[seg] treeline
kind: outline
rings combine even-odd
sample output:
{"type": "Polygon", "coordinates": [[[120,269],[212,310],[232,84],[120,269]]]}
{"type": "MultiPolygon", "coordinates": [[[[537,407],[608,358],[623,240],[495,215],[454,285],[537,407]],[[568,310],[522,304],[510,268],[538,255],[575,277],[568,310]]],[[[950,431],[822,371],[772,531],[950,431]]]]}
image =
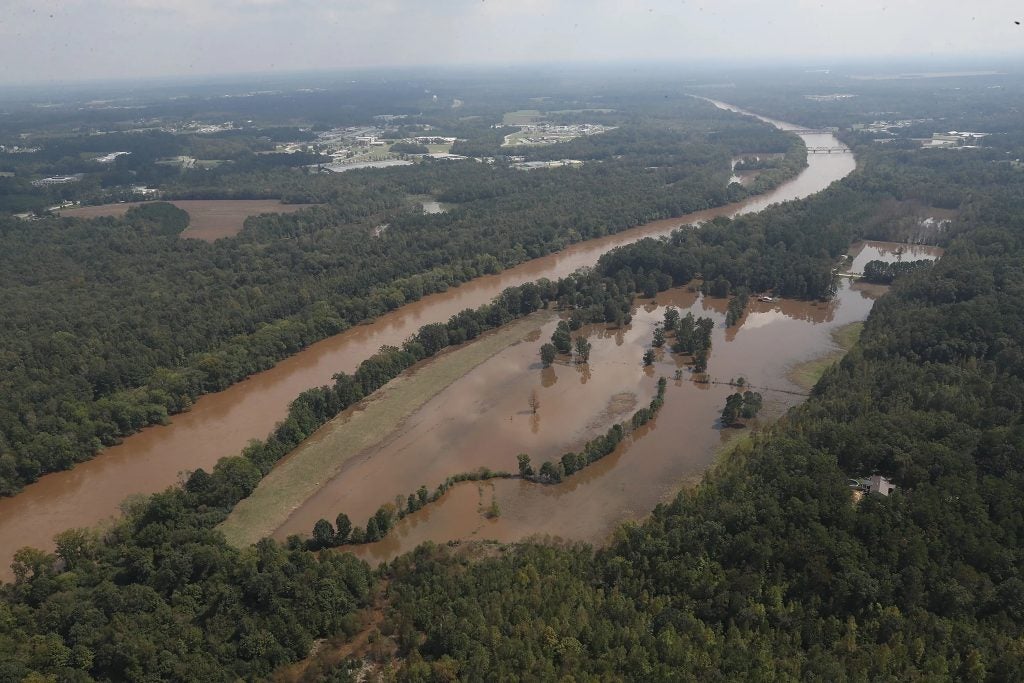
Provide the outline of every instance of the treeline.
{"type": "Polygon", "coordinates": [[[878,301],[857,346],[821,380],[810,399],[778,425],[740,446],[695,489],[656,509],[648,522],[624,527],[609,550],[524,544],[468,563],[446,548],[426,545],[388,565],[390,610],[380,628],[397,646],[399,680],[536,678],[661,679],[911,679],[997,681],[1024,679],[1024,541],[1024,429],[1020,407],[1024,402],[1024,288],[1019,277],[1024,248],[1024,203],[1012,185],[978,203],[938,264],[898,279],[891,294],[878,301]],[[869,495],[855,505],[846,480],[874,470],[900,485],[892,496],[869,495]]]}
{"type": "Polygon", "coordinates": [[[763,397],[759,392],[747,391],[730,394],[727,398],[721,414],[721,422],[724,427],[732,427],[738,423],[739,418],[750,419],[756,417],[763,404],[763,397]]]}
{"type": "MultiPolygon", "coordinates": [[[[288,546],[293,549],[303,548],[316,550],[344,545],[376,542],[386,536],[398,521],[432,503],[439,501],[453,485],[466,481],[484,481],[500,478],[513,478],[513,474],[506,471],[493,471],[488,468],[448,476],[432,493],[423,485],[406,497],[398,496],[395,503],[386,503],[368,518],[365,527],[353,526],[347,514],[339,513],[333,526],[327,519],[320,519],[314,525],[310,539],[303,540],[298,534],[288,537],[288,546]]],[[[628,423],[618,423],[609,428],[607,432],[588,441],[579,452],[566,452],[558,461],[546,461],[536,470],[532,467],[530,456],[524,453],[517,456],[518,476],[525,480],[541,484],[556,484],[613,452],[630,432],[644,425],[656,416],[663,404],[667,381],[663,376],[658,382],[656,394],[649,404],[635,412],[628,423]]]]}
{"type": "MultiPolygon", "coordinates": [[[[699,230],[681,230],[664,240],[646,239],[603,255],[597,266],[602,273],[617,273],[627,268],[643,293],[650,295],[666,282],[680,286],[699,276],[703,281],[702,290],[716,296],[739,295],[743,292],[769,292],[789,298],[830,298],[836,290],[835,267],[855,239],[891,239],[894,225],[879,219],[880,208],[898,202],[932,203],[935,187],[949,187],[951,176],[962,180],[963,169],[953,169],[948,160],[936,162],[936,156],[918,155],[905,162],[902,153],[877,152],[864,154],[865,171],[855,173],[805,201],[783,203],[754,214],[729,219],[720,217],[702,224],[699,230]]],[[[975,196],[965,187],[958,187],[953,195],[954,206],[979,201],[990,188],[1016,182],[1010,169],[990,164],[973,177],[975,196]]],[[[967,170],[977,167],[971,161],[967,170]]]]}
{"type": "MultiPolygon", "coordinates": [[[[196,469],[184,484],[132,506],[113,531],[72,530],[59,535],[55,555],[28,548],[18,551],[13,567],[16,581],[0,588],[0,644],[0,679],[20,680],[34,671],[68,680],[137,680],[145,678],[227,680],[264,677],[275,667],[305,656],[314,638],[355,630],[357,608],[366,602],[371,580],[367,566],[348,555],[315,555],[266,540],[240,552],[228,546],[215,528],[241,499],[249,495],[274,464],[332,418],[420,360],[543,307],[558,295],[555,283],[541,281],[507,289],[490,304],[454,315],[446,324],[428,324],[400,347],[386,347],[361,363],[355,373],[336,375],[334,384],[305,391],[291,403],[287,416],[265,440],[252,442],[240,455],[221,459],[211,472],[196,469]]],[[[390,528],[391,518],[384,513],[356,537],[383,535],[390,528]]]]}
{"type": "MultiPolygon", "coordinates": [[[[428,324],[400,347],[386,347],[360,364],[355,374],[337,374],[334,384],[302,392],[266,440],[253,442],[240,455],[221,459],[211,472],[196,469],[183,484],[127,507],[125,518],[110,531],[72,530],[58,536],[56,554],[26,548],[17,553],[14,564],[15,583],[0,587],[0,676],[19,681],[34,672],[69,680],[136,680],[151,676],[173,679],[231,680],[266,676],[273,668],[304,656],[316,637],[356,632],[355,610],[367,601],[371,580],[367,566],[347,555],[312,555],[302,549],[307,544],[291,539],[287,549],[267,540],[241,551],[231,548],[214,529],[240,500],[250,494],[273,465],[326,422],[421,359],[555,302],[603,316],[603,301],[621,285],[590,270],[552,282],[544,280],[507,289],[490,304],[454,315],[447,323],[428,324]]],[[[371,518],[365,530],[353,529],[343,515],[314,532],[323,545],[387,534],[397,516],[385,507],[371,518]]],[[[613,449],[621,427],[591,441],[578,457],[597,458],[613,449]]],[[[661,404],[666,383],[661,380],[656,398],[632,418],[635,425],[646,423],[661,404]]],[[[480,472],[451,477],[434,493],[435,500],[457,481],[507,474],[480,472]]],[[[415,492],[415,500],[422,503],[424,490],[415,492]]],[[[564,475],[564,464],[552,470],[564,475]]],[[[158,204],[149,211],[165,212],[158,204]]]]}
{"type": "MultiPolygon", "coordinates": [[[[28,223],[0,219],[0,316],[8,323],[0,332],[0,383],[0,495],[10,495],[45,473],[68,468],[143,427],[166,421],[169,415],[188,408],[199,395],[224,388],[321,339],[429,294],[590,238],[629,228],[646,221],[725,203],[728,150],[697,139],[680,142],[671,152],[676,165],[647,169],[644,146],[626,157],[563,173],[526,173],[498,165],[441,162],[326,178],[283,171],[208,174],[214,196],[232,196],[235,183],[264,192],[267,178],[298,178],[293,187],[269,185],[271,193],[304,188],[328,204],[292,214],[251,218],[240,235],[211,244],[178,238],[132,215],[122,219],[50,219],[28,223]],[[414,210],[406,197],[426,193],[464,203],[449,213],[426,215],[414,210]],[[369,240],[374,225],[390,223],[386,233],[369,240]]],[[[614,311],[603,300],[584,305],[591,320],[614,311]]],[[[616,149],[628,150],[628,141],[616,140],[616,149]]]]}
{"type": "Polygon", "coordinates": [[[879,284],[891,284],[896,278],[921,269],[931,267],[933,261],[925,259],[912,261],[886,262],[878,260],[870,261],[864,265],[863,279],[869,282],[879,284]]]}

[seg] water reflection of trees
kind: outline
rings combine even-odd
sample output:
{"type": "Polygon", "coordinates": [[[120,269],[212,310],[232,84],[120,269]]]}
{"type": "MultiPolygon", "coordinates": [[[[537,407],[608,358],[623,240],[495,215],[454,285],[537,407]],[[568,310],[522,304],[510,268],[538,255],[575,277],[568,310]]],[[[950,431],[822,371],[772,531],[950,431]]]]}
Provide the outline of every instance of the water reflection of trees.
{"type": "Polygon", "coordinates": [[[590,363],[582,363],[576,365],[576,371],[580,378],[580,383],[585,385],[590,380],[592,376],[591,366],[590,363]]]}

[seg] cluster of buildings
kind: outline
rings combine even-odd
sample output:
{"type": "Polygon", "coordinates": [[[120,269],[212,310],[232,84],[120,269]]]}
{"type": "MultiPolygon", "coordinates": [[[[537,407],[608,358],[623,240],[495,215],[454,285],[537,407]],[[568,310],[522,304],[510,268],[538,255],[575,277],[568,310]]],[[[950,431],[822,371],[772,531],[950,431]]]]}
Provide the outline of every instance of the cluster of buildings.
{"type": "Polygon", "coordinates": [[[219,124],[204,124],[197,122],[191,122],[180,127],[179,131],[186,132],[184,131],[202,134],[207,134],[233,130],[236,128],[234,122],[229,121],[219,124]]]}
{"type": "Polygon", "coordinates": [[[117,151],[98,157],[94,159],[97,163],[108,164],[114,162],[118,157],[122,156],[126,156],[131,154],[131,152],[123,151],[117,151]]]}
{"type": "Polygon", "coordinates": [[[830,102],[839,101],[856,97],[854,94],[842,93],[833,93],[835,94],[811,95],[805,95],[805,98],[812,101],[823,102],[830,102]]]}
{"type": "Polygon", "coordinates": [[[11,154],[27,154],[41,151],[39,147],[24,147],[16,145],[8,146],[4,145],[0,145],[0,153],[11,154]]]}
{"type": "Polygon", "coordinates": [[[523,157],[509,157],[513,162],[513,167],[520,170],[532,170],[546,168],[552,168],[570,166],[581,166],[584,162],[580,160],[571,159],[567,159],[544,161],[525,161],[523,157]]]}
{"type": "Polygon", "coordinates": [[[31,181],[31,184],[36,187],[44,187],[69,184],[81,181],[84,176],[83,172],[75,174],[52,176],[31,181]]]}
{"type": "Polygon", "coordinates": [[[524,145],[541,145],[561,143],[579,137],[604,133],[615,127],[598,124],[577,124],[559,125],[547,123],[521,124],[519,132],[506,136],[503,146],[524,145]]]}
{"type": "Polygon", "coordinates": [[[869,124],[852,124],[852,130],[878,134],[891,134],[894,129],[906,128],[916,124],[925,123],[933,119],[902,119],[893,121],[883,120],[877,120],[869,124]]]}
{"type": "Polygon", "coordinates": [[[921,140],[922,147],[930,148],[941,147],[977,147],[982,140],[991,134],[965,131],[954,131],[943,133],[934,133],[931,139],[921,140]]]}

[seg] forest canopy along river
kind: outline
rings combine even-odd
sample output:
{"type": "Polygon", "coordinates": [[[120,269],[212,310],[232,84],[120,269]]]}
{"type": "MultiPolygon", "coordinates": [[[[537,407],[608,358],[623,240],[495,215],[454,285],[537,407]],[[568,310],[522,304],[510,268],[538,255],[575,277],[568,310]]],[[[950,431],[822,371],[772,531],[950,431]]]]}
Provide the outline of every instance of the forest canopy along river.
{"type": "MultiPolygon", "coordinates": [[[[239,206],[231,197],[278,197],[324,203],[292,214],[270,213],[250,218],[239,235],[211,242],[178,238],[187,231],[188,213],[163,201],[130,208],[122,218],[44,218],[28,222],[0,217],[0,267],[5,295],[0,298],[0,343],[14,361],[4,366],[5,391],[0,393],[0,497],[13,495],[46,473],[69,469],[142,429],[189,409],[200,396],[219,391],[268,368],[314,343],[431,294],[593,238],[752,196],[747,189],[727,184],[728,158],[745,150],[780,151],[786,156],[785,173],[775,173],[771,188],[796,175],[806,162],[802,141],[766,125],[729,114],[701,101],[686,97],[665,110],[644,113],[630,128],[571,142],[588,165],[524,174],[504,162],[426,160],[403,168],[361,171],[331,178],[285,170],[256,174],[227,165],[185,174],[161,191],[170,197],[220,198],[210,205],[239,206]],[[451,202],[452,210],[430,214],[415,198],[428,190],[438,201],[451,202]]],[[[558,146],[518,150],[532,159],[566,150],[558,146]]],[[[485,127],[479,155],[497,154],[496,147],[487,152],[485,127]]]]}
{"type": "MultiPolygon", "coordinates": [[[[460,526],[425,529],[422,520],[411,519],[397,530],[399,540],[405,527],[418,529],[412,538],[437,542],[474,537],[466,528],[486,524],[475,536],[511,541],[539,533],[599,543],[618,523],[644,515],[660,501],[674,494],[682,479],[700,472],[728,431],[717,422],[726,396],[737,390],[727,383],[738,378],[763,395],[773,416],[799,401],[801,390],[786,379],[788,366],[831,349],[830,330],[866,317],[874,298],[845,285],[834,300],[826,303],[785,301],[754,302],[738,326],[724,327],[727,300],[705,296],[686,286],[659,293],[655,300],[639,300],[629,326],[589,325],[574,333],[592,344],[588,363],[557,362],[545,370],[538,361],[538,347],[554,333],[555,323],[536,320],[532,339],[504,349],[442,390],[394,431],[344,465],[339,472],[281,524],[274,535],[279,541],[294,533],[307,534],[319,518],[333,520],[340,511],[360,525],[380,507],[425,485],[431,490],[449,475],[481,469],[515,471],[517,453],[528,453],[535,469],[569,451],[578,451],[584,443],[627,418],[653,397],[659,376],[670,380],[664,405],[658,417],[619,446],[616,452],[566,481],[563,486],[579,494],[568,497],[532,493],[530,483],[494,482],[494,497],[501,510],[500,520],[487,523],[479,513],[462,520],[460,526]],[[641,360],[667,307],[715,321],[706,382],[692,370],[690,356],[671,352],[672,336],[656,353],[656,361],[646,368],[641,360]],[[599,515],[583,499],[591,496],[601,501],[599,515]]],[[[425,515],[431,520],[459,518],[442,509],[451,504],[447,496],[425,515]]],[[[411,546],[386,540],[381,545],[399,554],[411,546]]],[[[275,485],[269,476],[254,493],[275,485]]],[[[333,436],[344,443],[343,430],[333,436]]]]}
{"type": "MultiPolygon", "coordinates": [[[[27,544],[51,548],[53,535],[72,526],[93,525],[117,513],[120,501],[130,495],[153,493],[177,482],[182,471],[211,467],[221,456],[239,452],[249,440],[265,436],[268,426],[284,418],[290,401],[305,389],[324,384],[338,371],[350,371],[385,344],[399,344],[424,323],[445,320],[460,311],[487,303],[508,286],[543,278],[556,279],[585,266],[592,266],[603,252],[647,237],[665,235],[681,225],[759,211],[771,204],[807,196],[825,188],[854,170],[853,155],[810,155],[807,168],[790,181],[763,196],[674,219],[657,221],[612,235],[572,245],[560,252],[526,262],[496,275],[482,277],[442,293],[430,295],[383,316],[372,323],[354,328],[318,343],[264,371],[221,392],[201,397],[189,412],[175,416],[169,425],[147,429],[68,471],[46,475],[15,497],[0,500],[0,564],[6,568],[15,550],[27,544]]],[[[814,133],[809,137],[829,137],[829,144],[840,144],[833,136],[814,133]]],[[[805,139],[810,146],[821,141],[805,139]]]]}
{"type": "MultiPolygon", "coordinates": [[[[424,485],[430,490],[449,475],[478,470],[515,471],[517,453],[529,453],[535,468],[547,460],[555,460],[627,417],[654,395],[658,376],[672,378],[660,415],[636,431],[610,455],[554,487],[498,479],[482,484],[458,484],[442,499],[403,519],[382,542],[349,548],[365,559],[389,560],[424,541],[487,539],[517,541],[538,534],[600,544],[621,522],[638,519],[659,503],[673,496],[682,481],[698,477],[733,430],[723,428],[718,418],[726,397],[737,390],[734,379],[764,395],[770,420],[799,401],[804,389],[788,379],[792,366],[833,351],[833,332],[866,318],[879,291],[876,287],[843,282],[835,298],[827,302],[753,301],[737,325],[725,327],[727,300],[701,295],[694,286],[673,289],[638,303],[630,326],[588,325],[577,333],[593,345],[587,363],[558,362],[545,369],[537,361],[537,348],[550,337],[556,323],[532,317],[536,329],[520,343],[505,348],[438,392],[394,431],[336,468],[336,474],[284,520],[273,535],[278,540],[309,533],[317,519],[332,520],[342,511],[356,524],[424,485]],[[667,307],[716,321],[706,377],[692,371],[688,357],[670,352],[671,341],[657,350],[654,365],[645,368],[639,361],[667,307]]],[[[277,487],[272,474],[228,519],[229,539],[245,524],[242,509],[265,510],[277,487]]],[[[304,448],[329,449],[346,441],[346,418],[341,417],[325,440],[312,440],[304,448]]],[[[886,259],[886,244],[863,247],[873,256],[886,259]]],[[[937,258],[942,250],[921,248],[922,257],[937,258]]]]}

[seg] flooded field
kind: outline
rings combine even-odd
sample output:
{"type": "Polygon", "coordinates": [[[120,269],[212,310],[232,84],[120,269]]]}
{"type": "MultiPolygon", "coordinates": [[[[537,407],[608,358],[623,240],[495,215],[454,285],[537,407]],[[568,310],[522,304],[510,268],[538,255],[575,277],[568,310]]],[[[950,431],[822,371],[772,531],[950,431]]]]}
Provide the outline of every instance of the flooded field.
{"type": "MultiPolygon", "coordinates": [[[[285,417],[289,402],[305,389],[327,383],[336,372],[352,372],[360,362],[386,344],[399,344],[426,323],[445,320],[461,310],[485,304],[507,287],[544,277],[555,279],[584,266],[592,266],[603,252],[645,237],[667,234],[681,225],[697,223],[717,217],[756,212],[773,203],[804,197],[819,191],[853,171],[856,162],[852,154],[809,155],[808,166],[797,177],[766,194],[740,202],[676,218],[657,221],[609,236],[573,245],[560,252],[530,261],[496,275],[483,277],[407,305],[373,321],[320,342],[264,371],[223,391],[199,398],[189,412],[173,416],[170,425],[148,428],[67,471],[48,474],[16,496],[0,500],[0,577],[10,578],[8,566],[15,551],[26,544],[52,550],[52,535],[70,527],[96,524],[118,513],[120,502],[129,495],[154,493],[178,482],[180,472],[213,466],[220,457],[236,454],[253,438],[265,438],[275,423],[285,417]]],[[[840,145],[839,141],[825,134],[804,135],[808,145],[840,145]]]]}
{"type": "Polygon", "coordinates": [[[939,258],[944,250],[933,246],[874,241],[856,242],[851,248],[849,254],[853,260],[849,269],[850,273],[863,273],[865,264],[876,259],[885,262],[927,260],[933,260],[939,258]]]}
{"type": "MultiPolygon", "coordinates": [[[[243,227],[246,218],[265,213],[291,213],[312,206],[308,204],[284,204],[278,200],[174,200],[169,202],[189,213],[190,219],[188,228],[181,233],[181,237],[201,240],[211,242],[219,238],[233,236],[239,233],[243,227]]],[[[130,202],[62,209],[59,215],[68,217],[91,218],[106,216],[124,216],[130,208],[139,206],[142,202],[130,202]]]]}
{"type": "Polygon", "coordinates": [[[600,544],[621,522],[643,518],[658,503],[671,498],[683,483],[695,480],[711,463],[723,441],[743,430],[721,428],[719,417],[727,395],[736,391],[728,382],[741,377],[764,396],[766,407],[759,419],[771,420],[803,399],[803,389],[788,379],[790,367],[833,350],[832,332],[867,317],[877,292],[844,281],[836,298],[829,302],[754,302],[738,326],[724,328],[726,300],[706,298],[684,288],[660,294],[654,302],[642,301],[632,324],[625,331],[595,327],[586,331],[594,349],[587,367],[559,366],[544,371],[525,354],[545,340],[553,324],[543,326],[537,342],[508,349],[446,389],[381,445],[364,453],[297,511],[275,535],[280,540],[293,533],[308,534],[317,518],[331,519],[343,511],[359,525],[381,505],[424,484],[431,490],[448,474],[481,466],[515,471],[515,453],[529,452],[535,465],[558,457],[622,419],[654,395],[658,376],[670,379],[664,406],[656,419],[624,441],[617,451],[557,485],[545,486],[517,480],[469,482],[455,486],[441,501],[405,518],[381,542],[347,548],[369,561],[389,560],[425,541],[488,539],[514,542],[537,534],[600,544]],[[643,368],[640,357],[650,344],[654,324],[663,319],[666,304],[716,321],[706,384],[697,382],[682,358],[663,349],[653,367],[643,368]],[[528,399],[534,391],[539,398],[537,414],[530,413],[528,399]],[[494,520],[484,515],[494,501],[502,513],[494,520]],[[682,380],[672,379],[682,367],[682,380]]]}

